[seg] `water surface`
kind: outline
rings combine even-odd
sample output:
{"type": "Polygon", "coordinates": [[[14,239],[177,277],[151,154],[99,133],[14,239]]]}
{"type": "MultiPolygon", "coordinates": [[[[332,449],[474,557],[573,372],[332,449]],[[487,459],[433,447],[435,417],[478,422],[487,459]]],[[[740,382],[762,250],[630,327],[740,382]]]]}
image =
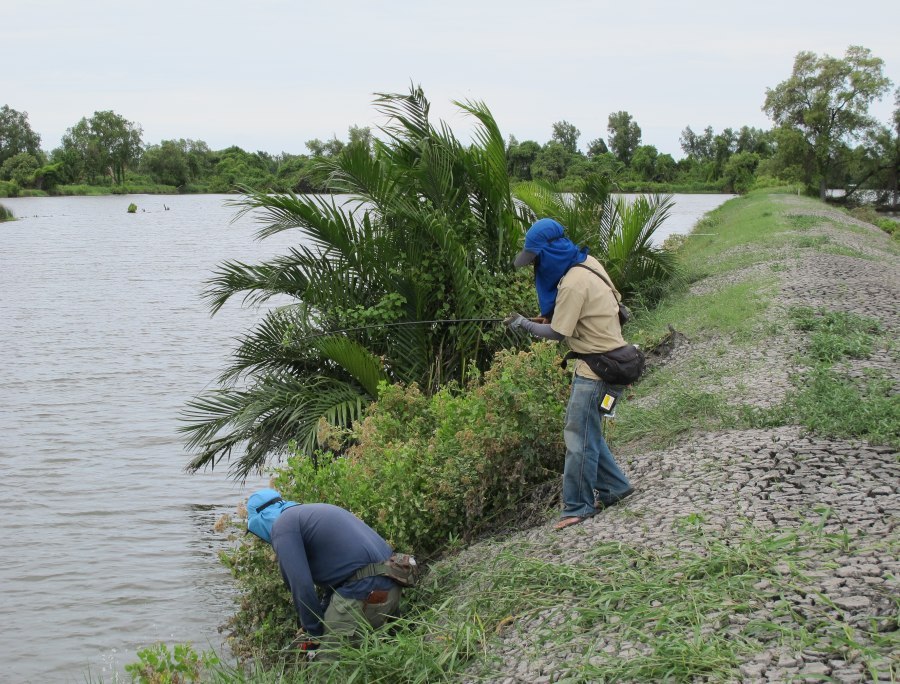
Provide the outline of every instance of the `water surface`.
{"type": "MultiPolygon", "coordinates": [[[[19,220],[0,225],[0,508],[5,530],[0,547],[0,613],[4,626],[0,633],[2,682],[83,682],[87,672],[108,682],[135,658],[135,650],[156,642],[193,642],[198,650],[221,644],[217,628],[232,611],[232,585],[215,554],[225,541],[211,529],[218,516],[233,509],[246,492],[220,472],[186,475],[182,469],[190,456],[183,450],[179,414],[186,401],[212,382],[224,365],[236,337],[259,319],[260,312],[227,306],[211,319],[198,293],[216,265],[228,258],[251,262],[282,252],[297,239],[291,231],[256,243],[250,217],[230,225],[235,209],[225,206],[226,196],[128,196],[3,199],[19,220]],[[135,215],[125,212],[131,201],[140,207],[135,215]]],[[[680,195],[665,232],[688,232],[700,215],[727,200],[727,196],[680,195]]],[[[246,485],[251,489],[264,483],[256,478],[246,485]]]]}

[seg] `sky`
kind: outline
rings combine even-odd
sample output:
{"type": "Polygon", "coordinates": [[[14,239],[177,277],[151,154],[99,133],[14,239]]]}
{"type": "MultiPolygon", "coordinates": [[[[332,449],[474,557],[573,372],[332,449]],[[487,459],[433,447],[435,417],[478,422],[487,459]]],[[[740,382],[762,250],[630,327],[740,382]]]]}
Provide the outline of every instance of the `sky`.
{"type": "MultiPolygon", "coordinates": [[[[666,1],[544,0],[399,0],[395,1],[223,0],[0,0],[0,103],[24,113],[47,151],[57,147],[66,130],[96,111],[111,110],[142,127],[144,144],[182,138],[205,141],[213,150],[237,145],[248,151],[305,154],[307,139],[346,138],[349,126],[379,127],[386,121],[372,105],[375,93],[407,93],[411,84],[421,85],[432,106],[432,117],[444,120],[462,141],[468,141],[473,123],[452,101],[482,101],[490,108],[504,135],[544,143],[551,139],[553,122],[566,120],[580,130],[579,149],[598,137],[606,138],[609,113],[627,110],[642,129],[642,142],[681,159],[680,134],[683,128],[772,127],[762,108],[766,90],[788,78],[798,51],[842,56],[849,45],[862,45],[885,61],[885,74],[900,86],[900,3],[895,0],[857,0],[851,3],[826,0],[731,2],[727,0],[666,1]]],[[[893,91],[869,110],[886,124],[894,108],[893,91]]]]}

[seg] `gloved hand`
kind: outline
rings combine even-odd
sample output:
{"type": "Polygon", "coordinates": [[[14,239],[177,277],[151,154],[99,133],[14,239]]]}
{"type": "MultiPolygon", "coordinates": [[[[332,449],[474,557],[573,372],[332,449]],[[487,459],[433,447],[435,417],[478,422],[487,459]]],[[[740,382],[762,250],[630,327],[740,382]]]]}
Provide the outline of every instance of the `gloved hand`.
{"type": "Polygon", "coordinates": [[[522,324],[526,319],[521,315],[517,313],[512,313],[504,319],[503,323],[511,330],[516,330],[521,328],[522,324]]]}

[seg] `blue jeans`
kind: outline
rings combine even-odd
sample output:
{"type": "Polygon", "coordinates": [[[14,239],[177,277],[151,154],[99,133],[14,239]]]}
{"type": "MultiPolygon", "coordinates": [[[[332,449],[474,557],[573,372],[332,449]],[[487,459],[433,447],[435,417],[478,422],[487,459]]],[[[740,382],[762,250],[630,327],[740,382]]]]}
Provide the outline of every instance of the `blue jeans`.
{"type": "Polygon", "coordinates": [[[630,483],[613,458],[601,431],[601,416],[597,406],[603,386],[603,382],[574,375],[569,401],[567,406],[564,436],[566,451],[563,479],[563,517],[577,516],[582,517],[594,515],[596,511],[594,489],[598,490],[602,497],[619,495],[630,489],[630,483]]]}

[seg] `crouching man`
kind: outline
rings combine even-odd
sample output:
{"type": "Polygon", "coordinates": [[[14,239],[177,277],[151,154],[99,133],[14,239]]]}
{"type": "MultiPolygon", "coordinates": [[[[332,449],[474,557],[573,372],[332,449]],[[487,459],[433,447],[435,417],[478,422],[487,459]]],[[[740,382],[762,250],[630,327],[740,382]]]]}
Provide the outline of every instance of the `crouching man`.
{"type": "Polygon", "coordinates": [[[296,645],[303,650],[316,649],[320,643],[326,647],[316,658],[327,661],[336,657],[328,650],[357,635],[363,620],[378,628],[390,617],[396,615],[402,588],[388,575],[393,553],[387,542],[361,520],[345,509],[325,503],[300,504],[283,500],[277,491],[263,488],[248,498],[248,530],[273,546],[282,575],[291,592],[300,624],[306,634],[296,645]],[[325,591],[326,598],[321,602],[316,591],[316,585],[325,591]]]}

